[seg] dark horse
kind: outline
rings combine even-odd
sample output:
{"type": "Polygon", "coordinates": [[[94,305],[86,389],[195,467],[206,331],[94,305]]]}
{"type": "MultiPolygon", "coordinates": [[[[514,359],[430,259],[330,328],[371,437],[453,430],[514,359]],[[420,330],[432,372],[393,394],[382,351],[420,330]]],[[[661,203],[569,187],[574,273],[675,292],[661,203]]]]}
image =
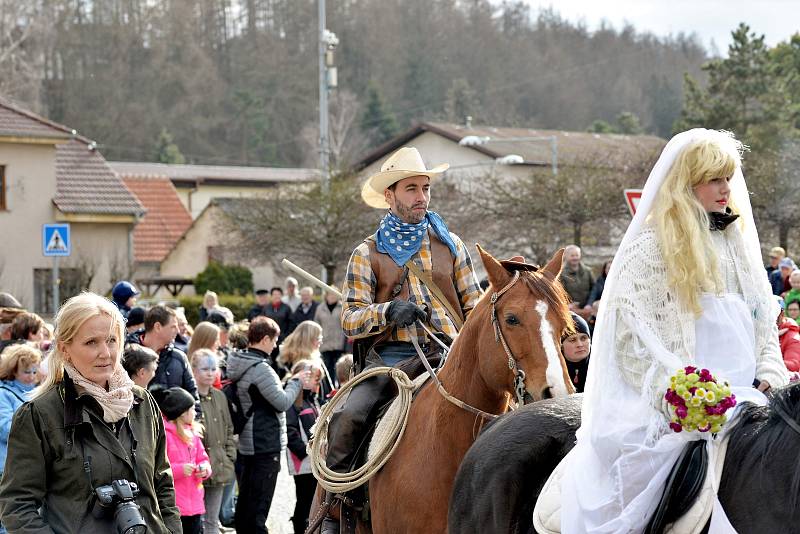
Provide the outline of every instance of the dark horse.
{"type": "MultiPolygon", "coordinates": [[[[533,533],[532,514],[537,497],[552,470],[574,445],[576,431],[580,424],[581,394],[565,398],[544,400],[505,415],[487,426],[465,456],[456,478],[450,503],[448,525],[450,534],[473,532],[486,534],[533,533]]],[[[732,429],[718,495],[731,523],[738,533],[800,533],[800,459],[800,384],[776,390],[769,407],[761,407],[748,403],[744,405],[740,416],[732,429]]]]}

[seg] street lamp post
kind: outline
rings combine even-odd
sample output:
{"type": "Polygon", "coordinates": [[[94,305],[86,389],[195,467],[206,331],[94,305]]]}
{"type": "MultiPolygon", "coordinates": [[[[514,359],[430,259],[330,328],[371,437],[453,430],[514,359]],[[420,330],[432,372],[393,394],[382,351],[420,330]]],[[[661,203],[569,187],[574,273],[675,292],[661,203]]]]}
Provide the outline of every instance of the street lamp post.
{"type": "Polygon", "coordinates": [[[334,33],[326,29],[326,0],[318,0],[319,36],[318,50],[319,60],[319,133],[320,169],[321,170],[323,190],[329,190],[330,170],[329,115],[328,95],[330,90],[338,85],[337,70],[333,63],[334,59],[333,53],[339,41],[334,33]]]}
{"type": "Polygon", "coordinates": [[[490,142],[494,143],[511,142],[544,141],[550,142],[551,146],[551,161],[552,171],[554,175],[558,175],[558,160],[557,137],[553,136],[514,137],[500,138],[496,138],[485,136],[468,135],[459,140],[459,145],[464,146],[472,146],[483,145],[490,142]]]}

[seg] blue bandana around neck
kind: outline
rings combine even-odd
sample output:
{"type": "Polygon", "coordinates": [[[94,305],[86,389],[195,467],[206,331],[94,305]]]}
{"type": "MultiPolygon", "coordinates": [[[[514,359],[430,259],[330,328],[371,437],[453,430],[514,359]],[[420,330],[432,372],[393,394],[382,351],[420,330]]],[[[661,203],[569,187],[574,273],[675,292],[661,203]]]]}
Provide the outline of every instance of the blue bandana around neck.
{"type": "Polygon", "coordinates": [[[377,250],[382,253],[388,254],[398,266],[403,267],[413,255],[419,251],[426,232],[430,227],[441,242],[447,245],[453,255],[457,255],[456,246],[443,219],[436,212],[428,211],[425,218],[418,224],[406,223],[390,211],[383,219],[375,236],[377,250]]]}

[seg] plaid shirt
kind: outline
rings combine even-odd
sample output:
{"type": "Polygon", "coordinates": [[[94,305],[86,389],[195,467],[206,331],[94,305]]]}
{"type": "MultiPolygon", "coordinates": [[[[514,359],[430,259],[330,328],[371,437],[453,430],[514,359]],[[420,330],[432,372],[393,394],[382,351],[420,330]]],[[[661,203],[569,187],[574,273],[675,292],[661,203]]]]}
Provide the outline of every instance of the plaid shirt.
{"type": "MultiPolygon", "coordinates": [[[[376,280],[370,264],[368,243],[364,242],[355,249],[348,264],[343,294],[344,298],[342,317],[342,327],[347,336],[359,338],[377,334],[384,331],[388,325],[386,314],[390,302],[374,304],[376,280]]],[[[477,282],[470,257],[464,244],[456,235],[451,233],[457,249],[453,267],[455,286],[465,319],[482,294],[477,282]]],[[[426,304],[431,310],[431,324],[454,339],[457,332],[455,326],[442,305],[434,298],[421,280],[409,271],[408,276],[409,300],[417,304],[426,304]]],[[[429,235],[426,232],[419,251],[411,258],[426,273],[432,273],[432,261],[429,235]]],[[[400,328],[393,332],[390,340],[409,342],[414,334],[422,345],[426,343],[427,337],[423,329],[415,326],[400,328]]]]}

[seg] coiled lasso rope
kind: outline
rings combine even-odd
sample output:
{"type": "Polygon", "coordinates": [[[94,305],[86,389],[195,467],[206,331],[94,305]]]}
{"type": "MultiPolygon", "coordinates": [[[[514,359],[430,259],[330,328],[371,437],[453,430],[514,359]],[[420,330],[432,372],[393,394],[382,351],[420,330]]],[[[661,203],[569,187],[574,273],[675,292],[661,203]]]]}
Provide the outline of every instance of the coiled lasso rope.
{"type": "Polygon", "coordinates": [[[344,493],[360,486],[374,476],[389,459],[398,445],[405,430],[410,410],[414,385],[406,373],[398,369],[389,367],[377,367],[361,373],[350,381],[324,406],[316,424],[310,444],[311,465],[313,474],[323,488],[332,493],[344,493]],[[353,471],[345,473],[339,473],[328,468],[325,457],[328,443],[328,430],[330,419],[336,406],[340,404],[350,390],[363,381],[378,375],[387,375],[393,378],[397,384],[399,393],[395,402],[399,409],[390,409],[384,417],[387,421],[386,437],[382,440],[374,454],[370,454],[365,464],[353,471]]]}

